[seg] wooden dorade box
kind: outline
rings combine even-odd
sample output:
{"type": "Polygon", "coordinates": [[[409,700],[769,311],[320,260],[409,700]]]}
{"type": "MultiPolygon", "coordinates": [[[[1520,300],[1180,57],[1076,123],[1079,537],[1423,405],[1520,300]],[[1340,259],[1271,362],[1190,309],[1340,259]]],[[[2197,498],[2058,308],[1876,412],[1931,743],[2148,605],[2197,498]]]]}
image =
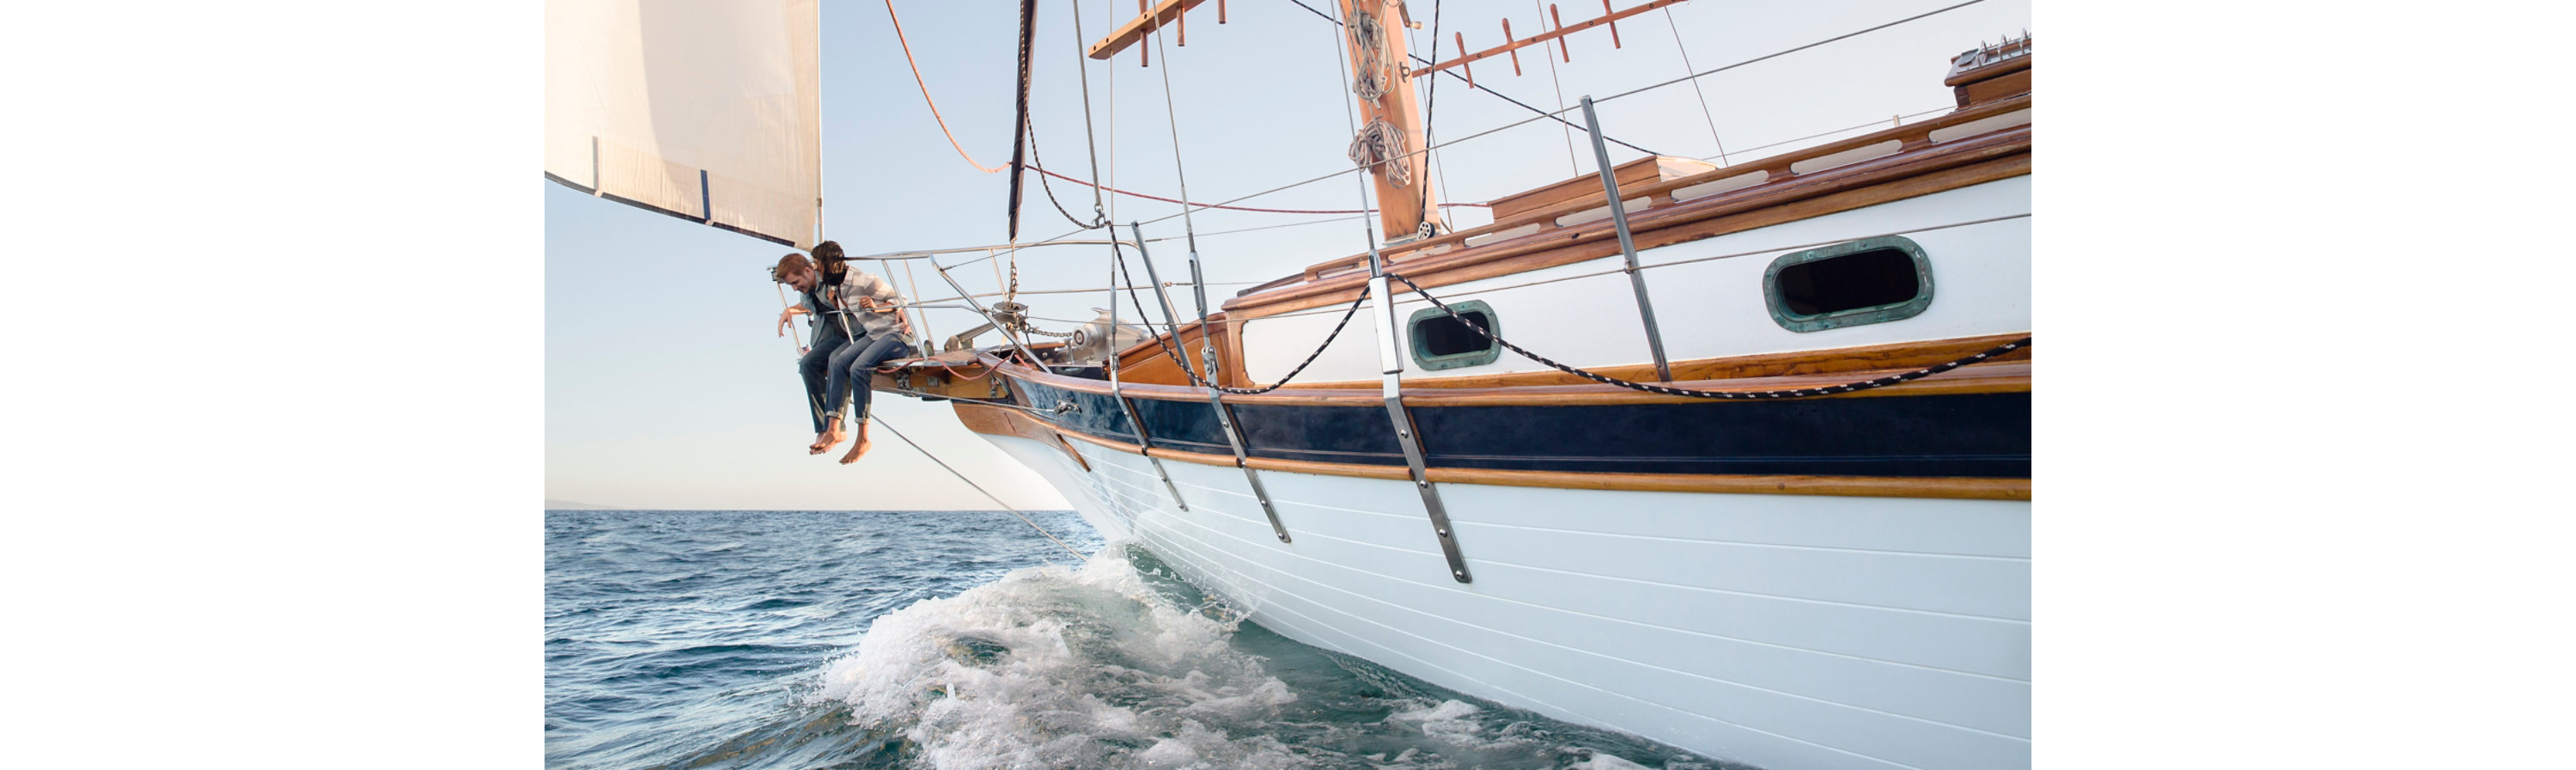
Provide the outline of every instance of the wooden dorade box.
{"type": "MultiPolygon", "coordinates": [[[[1493,221],[1499,223],[1552,206],[1586,200],[1605,200],[1602,184],[1597,174],[1585,174],[1574,178],[1496,199],[1490,204],[1493,221]]],[[[1622,190],[1678,179],[1718,168],[1713,164],[1693,158],[1668,156],[1653,156],[1618,165],[1614,172],[1622,190]]]]}
{"type": "Polygon", "coordinates": [[[1958,108],[1965,109],[1973,105],[2029,94],[2031,90],[2032,56],[2029,37],[2023,37],[1990,47],[1983,47],[1965,52],[1954,58],[1952,69],[1943,83],[1953,88],[1958,108]]]}

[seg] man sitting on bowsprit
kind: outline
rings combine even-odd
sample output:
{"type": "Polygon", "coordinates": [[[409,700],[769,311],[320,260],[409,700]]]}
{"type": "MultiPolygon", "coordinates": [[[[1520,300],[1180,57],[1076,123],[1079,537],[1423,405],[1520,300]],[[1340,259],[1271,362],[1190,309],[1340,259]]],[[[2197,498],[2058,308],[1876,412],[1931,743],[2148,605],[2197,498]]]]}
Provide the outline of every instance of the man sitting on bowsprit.
{"type": "Polygon", "coordinates": [[[815,246],[813,263],[797,253],[786,254],[772,271],[774,279],[799,290],[802,302],[781,312],[779,334],[794,315],[821,309],[815,343],[799,363],[818,433],[808,452],[819,455],[850,437],[843,429],[842,404],[854,400],[858,422],[857,443],[839,461],[845,465],[856,460],[872,447],[866,429],[873,371],[879,364],[912,352],[914,340],[902,308],[907,302],[888,282],[871,274],[847,268],[839,244],[827,241],[815,246]]]}

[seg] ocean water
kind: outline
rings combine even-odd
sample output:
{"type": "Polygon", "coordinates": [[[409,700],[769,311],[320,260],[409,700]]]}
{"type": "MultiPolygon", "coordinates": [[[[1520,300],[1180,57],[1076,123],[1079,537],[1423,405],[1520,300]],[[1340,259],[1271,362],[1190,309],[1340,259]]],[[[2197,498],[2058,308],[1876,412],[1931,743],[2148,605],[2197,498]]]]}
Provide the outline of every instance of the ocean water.
{"type": "Polygon", "coordinates": [[[1472,698],[1360,660],[1290,641],[1247,621],[1174,575],[1148,552],[1124,543],[1106,544],[1072,511],[1033,512],[1034,521],[1094,559],[1083,562],[1005,511],[725,512],[551,511],[546,513],[545,751],[548,768],[648,769],[713,768],[1323,768],[1433,770],[1452,768],[1740,768],[1625,735],[1573,725],[1472,698]]]}

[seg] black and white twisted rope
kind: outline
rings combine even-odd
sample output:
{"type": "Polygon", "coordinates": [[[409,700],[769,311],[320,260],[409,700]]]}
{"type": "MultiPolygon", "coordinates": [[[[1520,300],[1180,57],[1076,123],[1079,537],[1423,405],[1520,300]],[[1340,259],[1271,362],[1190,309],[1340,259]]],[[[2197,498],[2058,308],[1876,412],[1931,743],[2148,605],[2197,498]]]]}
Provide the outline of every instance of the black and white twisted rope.
{"type": "MultiPolygon", "coordinates": [[[[1158,346],[1182,371],[1192,384],[1238,395],[1258,395],[1276,390],[1292,381],[1327,349],[1370,296],[1369,286],[1364,285],[1360,294],[1346,311],[1344,316],[1316,349],[1277,382],[1265,387],[1250,389],[1225,387],[1202,379],[1180,355],[1173,344],[1180,338],[1176,324],[1170,324],[1171,332],[1168,343],[1159,333],[1155,338],[1158,346]]],[[[1153,324],[1136,294],[1132,280],[1128,280],[1122,253],[1117,267],[1132,303],[1137,307],[1139,318],[1143,318],[1150,329],[1153,324]]]]}
{"type": "Polygon", "coordinates": [[[1871,380],[1823,387],[1768,391],[1699,391],[1616,379],[1565,365],[1531,352],[1494,335],[1473,320],[1459,313],[1403,276],[1387,272],[1388,277],[1403,283],[1432,304],[1480,335],[1531,360],[1593,381],[1638,391],[1666,395],[1713,399],[1769,399],[1809,397],[1855,392],[1893,385],[1949,371],[1970,364],[1985,361],[2031,345],[2032,338],[2028,337],[1962,358],[1914,371],[1871,380]]]}

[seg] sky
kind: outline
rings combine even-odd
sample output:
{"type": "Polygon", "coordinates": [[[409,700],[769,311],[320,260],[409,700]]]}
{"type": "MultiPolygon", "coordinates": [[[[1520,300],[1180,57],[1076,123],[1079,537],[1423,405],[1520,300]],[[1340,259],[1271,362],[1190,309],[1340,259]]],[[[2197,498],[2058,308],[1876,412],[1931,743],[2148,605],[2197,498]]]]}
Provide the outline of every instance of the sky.
{"type": "MultiPolygon", "coordinates": [[[[787,248],[606,201],[545,181],[546,499],[623,508],[723,509],[992,508],[994,503],[882,429],[889,425],[1014,507],[1065,507],[1062,496],[955,421],[948,405],[877,395],[877,449],[852,467],[804,452],[812,437],[790,342],[772,336],[780,299],[764,272],[787,248]]],[[[1212,4],[1192,13],[1189,46],[1164,38],[1144,68],[1131,50],[1104,62],[1074,53],[1135,14],[1132,4],[1083,2],[1080,39],[1068,3],[1040,8],[1030,109],[1045,167],[1089,179],[1081,76],[1089,77],[1091,123],[1105,183],[1126,190],[1213,203],[1348,169],[1349,113],[1334,25],[1287,0],[1235,0],[1218,26],[1212,4]]],[[[1989,0],[1920,20],[1596,105],[1606,135],[1667,155],[1733,162],[1779,154],[1955,106],[1941,80],[1956,53],[2033,27],[2027,1],[1989,0]]],[[[1006,174],[984,173],[953,149],[925,102],[882,2],[827,3],[822,15],[824,232],[854,255],[1005,243],[1006,174]]],[[[1476,91],[1449,77],[1424,90],[1434,136],[1464,137],[1534,116],[1484,89],[1551,111],[1954,5],[1956,0],[1883,0],[1819,7],[1699,0],[1621,21],[1618,46],[1599,28],[1567,36],[1568,51],[1523,49],[1518,77],[1505,56],[1475,63],[1476,91]]],[[[904,34],[941,117],[976,164],[998,168],[1010,158],[1017,19],[1012,3],[896,3],[904,34]]],[[[1368,233],[1349,215],[1291,215],[1209,210],[1144,226],[1149,252],[1167,281],[1187,276],[1185,232],[1195,228],[1212,306],[1251,285],[1366,249],[1368,233]]],[[[1580,130],[1546,120],[1463,141],[1435,153],[1435,188],[1445,202],[1480,202],[1595,171],[1589,140],[1580,130]]],[[[1456,34],[1477,50],[1501,43],[1503,18],[1523,37],[1544,28],[1538,2],[1415,3],[1414,50],[1428,57],[1436,20],[1442,60],[1456,56],[1456,34]]],[[[1105,248],[1059,247],[1023,251],[1017,265],[1022,289],[1098,289],[1108,285],[1105,248]]],[[[1246,206],[1319,210],[1361,209],[1360,186],[1346,175],[1242,202],[1246,206]]],[[[1099,294],[1022,296],[1044,329],[1065,331],[1106,305],[1099,294]]],[[[1032,176],[1021,211],[1024,242],[1073,232],[1032,176]]],[[[1111,217],[1123,224],[1178,215],[1176,204],[1109,195],[1111,217]]],[[[924,264],[886,274],[916,300],[955,296],[924,264]]],[[[1008,282],[1006,261],[958,266],[950,274],[972,292],[1000,291],[1008,282]]],[[[928,310],[923,323],[937,340],[981,321],[964,310],[928,310]]],[[[1081,217],[1093,208],[1088,187],[1051,179],[1055,199],[1081,217]]],[[[1462,228],[1491,221],[1480,208],[1451,208],[1462,228]]],[[[1612,144],[1613,164],[1645,156],[1612,144]]],[[[1600,12],[1560,7],[1570,24],[1600,12]]],[[[1174,304],[1193,317],[1191,296],[1176,290],[1174,304]]]]}

